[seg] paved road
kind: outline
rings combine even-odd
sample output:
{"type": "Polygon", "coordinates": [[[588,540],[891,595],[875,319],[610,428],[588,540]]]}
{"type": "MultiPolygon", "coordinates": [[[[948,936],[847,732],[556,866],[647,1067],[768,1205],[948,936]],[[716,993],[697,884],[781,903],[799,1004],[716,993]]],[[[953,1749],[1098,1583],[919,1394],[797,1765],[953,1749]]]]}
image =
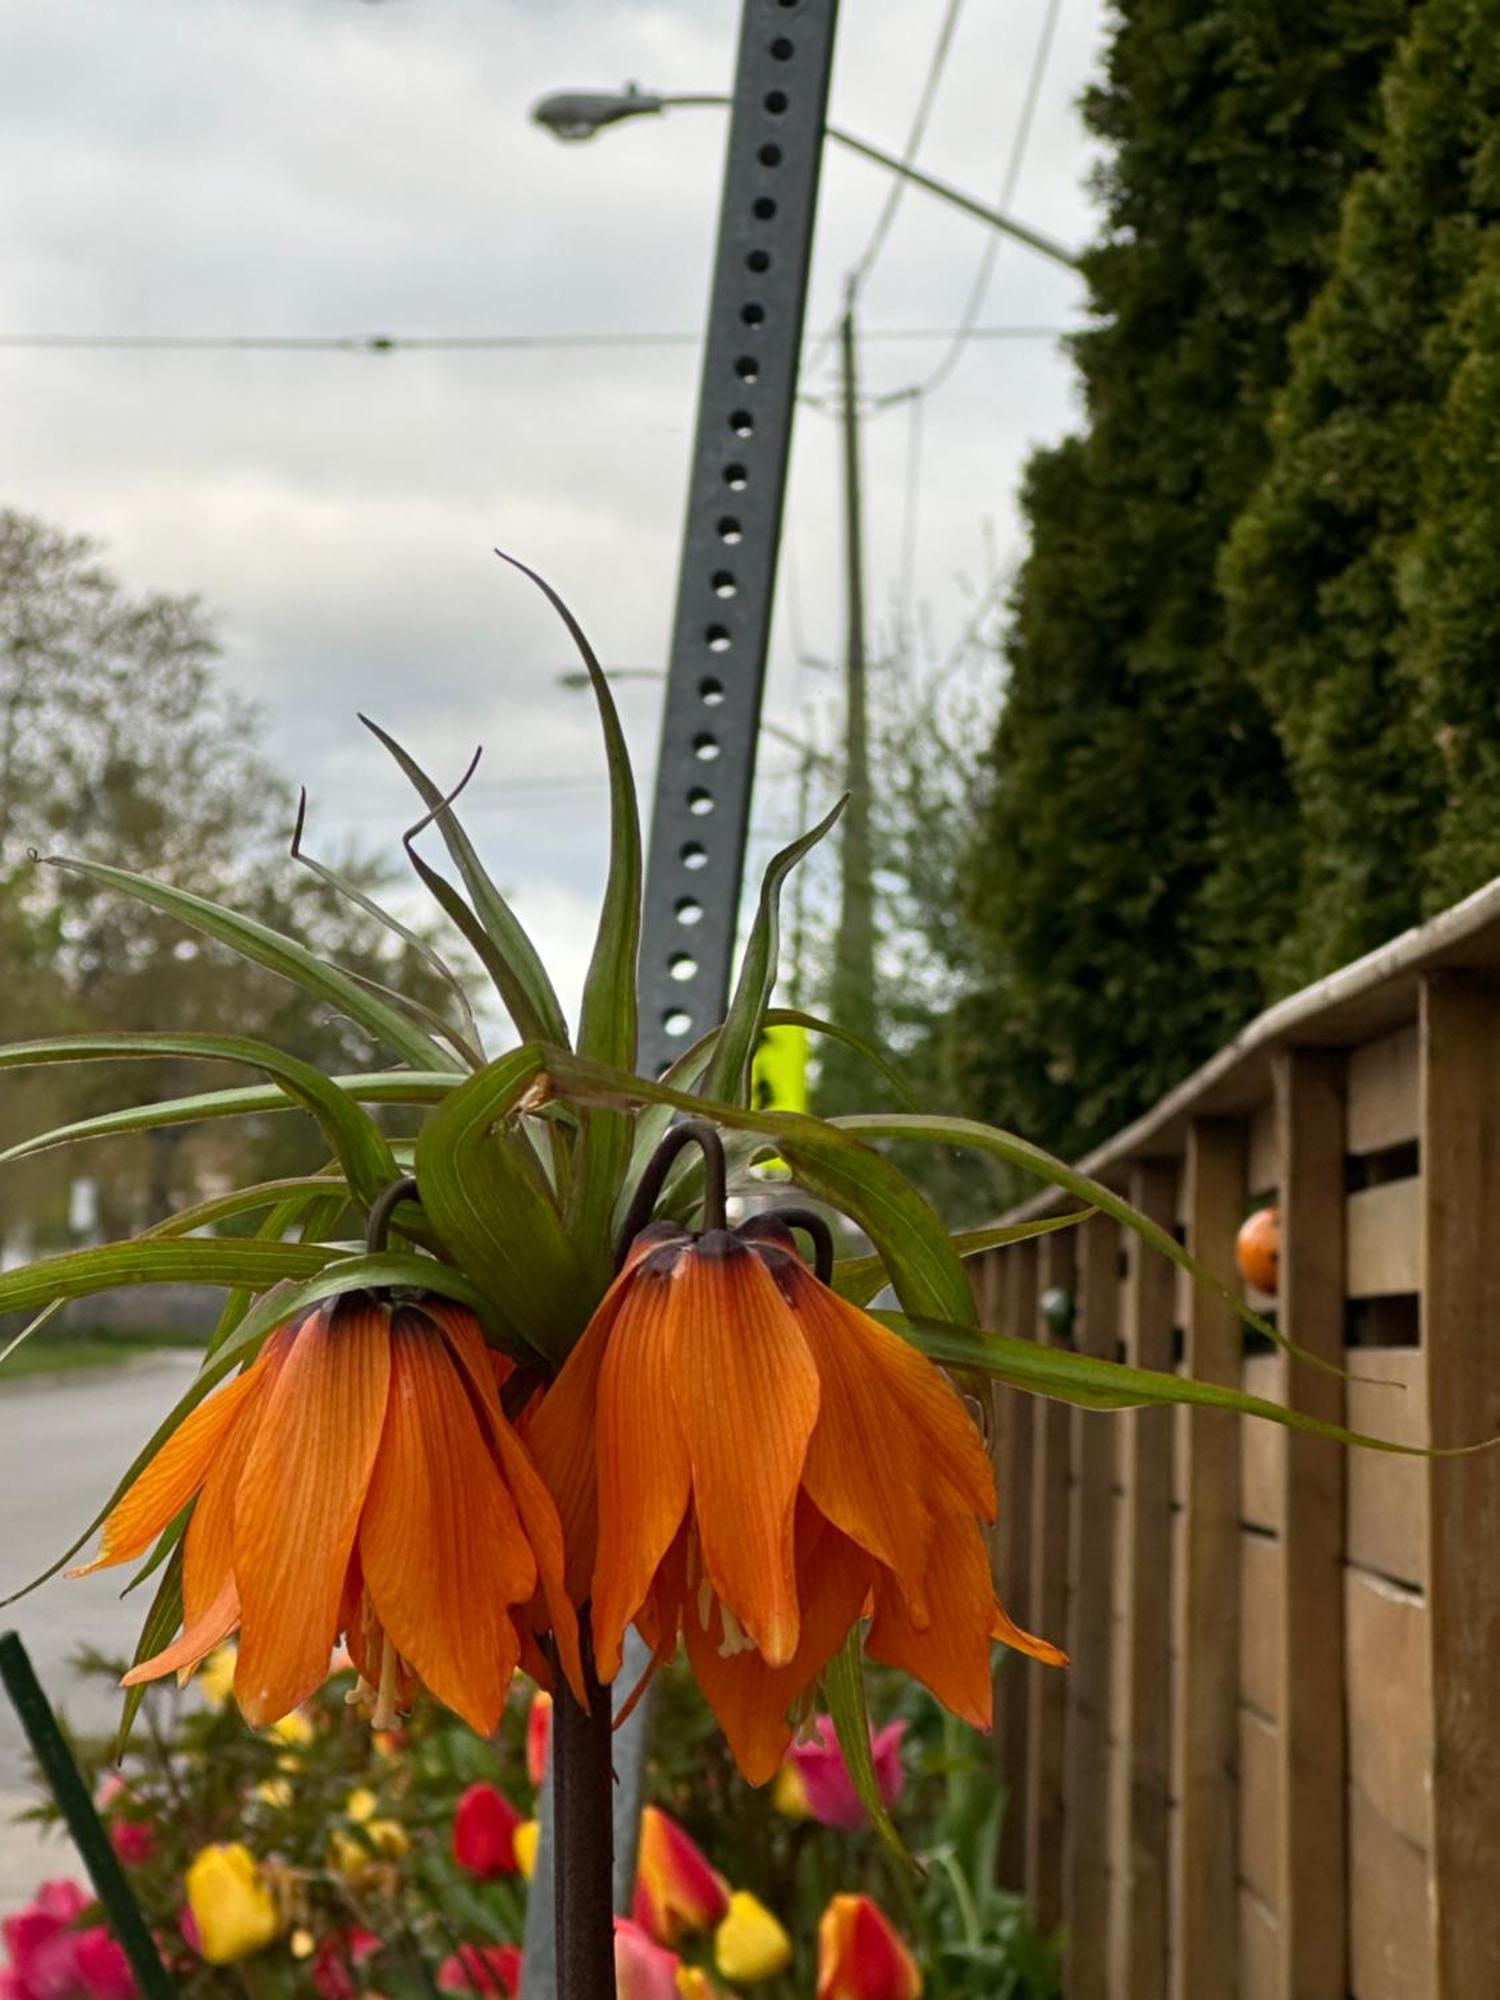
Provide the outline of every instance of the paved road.
{"type": "MultiPolygon", "coordinates": [[[[58,1556],[98,1510],[141,1445],[180,1395],[197,1360],[190,1352],[170,1352],[114,1369],[27,1380],[0,1388],[0,1598],[21,1587],[58,1556]]],[[[107,1730],[118,1712],[118,1698],[100,1681],[81,1682],[68,1668],[69,1656],[84,1643],[129,1656],[149,1599],[145,1589],[122,1603],[118,1591],[131,1571],[124,1568],[73,1582],[59,1577],[0,1613],[0,1627],[19,1629],[48,1695],[81,1730],[107,1730]]],[[[27,1759],[23,1737],[8,1703],[0,1695],[0,1914],[15,1905],[45,1874],[76,1872],[67,1849],[10,1825],[15,1808],[25,1803],[27,1759]]]]}

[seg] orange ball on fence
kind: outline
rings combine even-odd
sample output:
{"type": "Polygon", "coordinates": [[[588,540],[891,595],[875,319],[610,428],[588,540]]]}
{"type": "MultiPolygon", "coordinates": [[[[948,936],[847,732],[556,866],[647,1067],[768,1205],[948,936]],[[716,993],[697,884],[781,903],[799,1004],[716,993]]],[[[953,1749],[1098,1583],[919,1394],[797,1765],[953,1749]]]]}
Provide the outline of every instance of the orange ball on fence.
{"type": "Polygon", "coordinates": [[[1273,1294],[1278,1290],[1281,1229],[1279,1208],[1267,1206],[1253,1212],[1242,1224],[1236,1240],[1236,1259],[1239,1270],[1248,1285],[1262,1293],[1273,1294]]]}

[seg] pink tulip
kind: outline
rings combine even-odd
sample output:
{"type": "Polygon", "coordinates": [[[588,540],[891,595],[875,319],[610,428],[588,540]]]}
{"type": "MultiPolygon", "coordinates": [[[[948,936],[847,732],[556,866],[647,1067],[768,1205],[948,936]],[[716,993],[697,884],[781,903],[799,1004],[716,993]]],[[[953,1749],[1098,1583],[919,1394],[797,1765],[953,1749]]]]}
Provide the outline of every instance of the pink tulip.
{"type": "Polygon", "coordinates": [[[134,2000],[137,1990],[123,1951],[103,1926],[75,1929],[77,1919],[88,1906],[87,1893],[75,1883],[57,1879],[44,1885],[31,1905],[6,1919],[0,1929],[11,1964],[0,1986],[0,2000],[134,2000]]]}
{"type": "Polygon", "coordinates": [[[680,1961],[676,1954],[660,1946],[631,1918],[615,1917],[615,1961],[617,2000],[679,2000],[680,1991],[677,1980],[680,1961]]]}
{"type": "MultiPolygon", "coordinates": [[[[832,1717],[826,1714],[816,1717],[816,1739],[792,1743],[787,1759],[796,1773],[809,1815],[826,1826],[852,1830],[870,1823],[845,1762],[832,1717]]],[[[879,1791],[888,1808],[896,1804],[904,1784],[902,1745],[907,1723],[899,1719],[871,1736],[871,1749],[879,1791]]]]}

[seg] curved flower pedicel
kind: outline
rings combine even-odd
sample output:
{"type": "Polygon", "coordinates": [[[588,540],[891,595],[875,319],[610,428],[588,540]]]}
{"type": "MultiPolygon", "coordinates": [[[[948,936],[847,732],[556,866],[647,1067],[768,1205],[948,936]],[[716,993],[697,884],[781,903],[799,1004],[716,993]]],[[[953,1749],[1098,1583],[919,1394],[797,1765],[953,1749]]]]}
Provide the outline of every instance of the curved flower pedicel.
{"type": "Polygon", "coordinates": [[[262,1727],[292,1711],[321,1684],[340,1634],[362,1677],[358,1694],[378,1727],[388,1727],[421,1683],[484,1735],[494,1731],[515,1665],[548,1673],[533,1633],[551,1626],[565,1670],[579,1678],[576,1621],[563,1587],[561,1530],[553,1502],[501,1407],[497,1385],[510,1365],[488,1348],[474,1315],[441,1299],[356,1292],[314,1309],[271,1334],[253,1365],[192,1412],[109,1513],[99,1556],[75,1575],[139,1557],[186,1505],[193,1504],[184,1544],[182,1635],[125,1677],[128,1686],[176,1671],[184,1677],[233,1631],[240,1635],[233,1687],[247,1720],[262,1727]]]}
{"type": "Polygon", "coordinates": [[[573,1600],[592,1603],[592,1636],[601,1678],[618,1673],[625,1630],[634,1621],[662,1660],[684,1635],[694,1671],[751,1783],[772,1778],[792,1735],[790,1719],[852,1627],[869,1611],[869,1655],[918,1676],[951,1709],[980,1728],[991,1722],[991,1639],[1060,1664],[1058,1649],[1019,1630],[995,1600],[981,1525],[997,1512],[988,1455],[956,1392],[932,1363],[832,1290],[796,1253],[793,1225],[813,1235],[821,1265],[831,1268],[831,1246],[819,1217],[791,1210],[725,1228],[722,1149],[711,1127],[693,1120],[671,1132],[637,1193],[623,1269],[538,1409],[526,1433],[563,1515],[573,1600]],[[702,1146],[709,1171],[702,1233],[658,1222],[631,1239],[633,1224],[654,1205],[670,1162],[690,1139],[702,1146]]]}

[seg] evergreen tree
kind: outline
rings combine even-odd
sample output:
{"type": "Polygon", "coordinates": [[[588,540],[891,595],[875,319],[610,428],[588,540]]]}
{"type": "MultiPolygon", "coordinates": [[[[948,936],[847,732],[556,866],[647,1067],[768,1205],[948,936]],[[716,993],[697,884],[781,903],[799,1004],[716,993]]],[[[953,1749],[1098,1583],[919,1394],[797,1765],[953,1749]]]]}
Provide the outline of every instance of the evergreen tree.
{"type": "Polygon", "coordinates": [[[1281,876],[1263,937],[1278,985],[1294,985],[1366,950],[1500,867],[1500,818],[1489,781],[1500,761],[1492,677],[1500,626],[1484,513],[1495,519],[1496,443],[1493,255],[1483,251],[1497,216],[1498,10],[1491,0],[1425,0],[1382,88],[1386,123],[1377,161],[1350,191],[1330,278],[1294,339],[1292,377],[1271,421],[1271,468],[1231,535],[1223,563],[1232,655],[1266,702],[1285,752],[1296,803],[1296,860],[1281,876]]]}
{"type": "Polygon", "coordinates": [[[1403,0],[1330,0],[1312,9],[1273,0],[1128,0],[1115,33],[1105,81],[1086,101],[1088,124],[1110,149],[1099,181],[1108,212],[1104,240],[1084,262],[1098,324],[1075,342],[1088,414],[1084,432],[1033,459],[1023,497],[1032,542],[1013,596],[1007,698],[991,753],[991,787],[973,845],[971,909],[981,973],[957,1024],[969,1095],[990,1114],[1075,1150],[1123,1122],[1208,1053],[1263,997],[1262,969],[1247,945],[1285,874],[1292,805],[1279,742],[1255,689],[1227,651],[1216,569],[1222,540],[1265,468],[1267,409],[1287,370],[1288,336],[1326,273],[1342,192],[1369,155],[1379,76],[1406,11],[1403,0]]]}

